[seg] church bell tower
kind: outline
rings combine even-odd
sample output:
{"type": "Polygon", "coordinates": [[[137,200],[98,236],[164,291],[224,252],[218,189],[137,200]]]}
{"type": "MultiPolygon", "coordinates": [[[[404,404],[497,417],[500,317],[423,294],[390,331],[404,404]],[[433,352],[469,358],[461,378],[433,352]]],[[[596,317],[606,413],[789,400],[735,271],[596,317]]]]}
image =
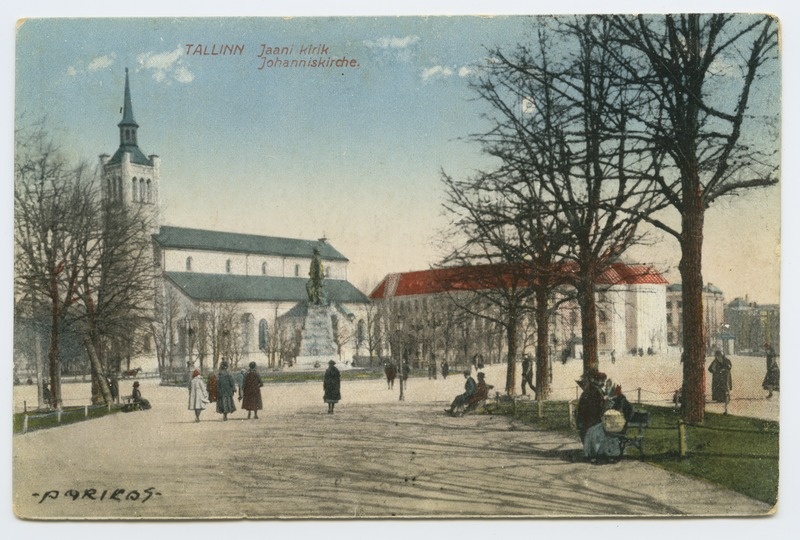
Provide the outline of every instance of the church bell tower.
{"type": "Polygon", "coordinates": [[[149,220],[149,227],[152,233],[157,233],[160,226],[160,159],[156,154],[145,156],[138,145],[138,125],[134,118],[128,69],[125,68],[124,100],[122,110],[122,120],[118,123],[119,133],[119,147],[111,158],[106,153],[100,156],[102,174],[101,194],[105,204],[121,204],[137,210],[143,218],[149,220]]]}

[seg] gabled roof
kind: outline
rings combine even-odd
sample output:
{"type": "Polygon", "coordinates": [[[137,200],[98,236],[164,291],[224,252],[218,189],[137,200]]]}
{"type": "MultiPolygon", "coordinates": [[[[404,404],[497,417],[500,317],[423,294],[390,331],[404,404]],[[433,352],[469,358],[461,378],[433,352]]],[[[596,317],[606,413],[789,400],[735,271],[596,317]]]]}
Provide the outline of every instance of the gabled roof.
{"type": "Polygon", "coordinates": [[[187,249],[207,251],[232,252],[272,256],[312,258],[314,248],[319,249],[321,258],[325,260],[348,261],[347,258],[325,241],[294,239],[196,229],[167,226],[162,226],[159,233],[153,236],[154,240],[163,248],[187,249]]]}
{"type": "MultiPolygon", "coordinates": [[[[521,287],[527,286],[533,276],[526,274],[522,265],[501,264],[454,267],[390,274],[386,276],[370,295],[372,299],[461,291],[475,291],[514,285],[521,287]]],[[[631,265],[623,263],[614,263],[598,279],[596,283],[606,285],[631,284],[664,284],[668,283],[658,271],[648,265],[631,265]]]]}
{"type": "MultiPolygon", "coordinates": [[[[300,302],[307,301],[306,278],[266,276],[248,276],[228,274],[213,274],[186,272],[165,272],[166,277],[171,281],[190,298],[197,301],[238,302],[256,302],[273,301],[300,302]]],[[[330,302],[347,303],[369,303],[368,297],[348,282],[344,280],[324,279],[323,288],[330,302]]]]}
{"type": "Polygon", "coordinates": [[[122,162],[122,156],[126,153],[131,153],[130,160],[133,163],[141,165],[152,166],[152,161],[135,145],[121,145],[107,163],[108,165],[119,164],[122,162]]]}
{"type": "Polygon", "coordinates": [[[651,266],[636,264],[614,263],[597,279],[596,283],[606,285],[615,285],[660,284],[667,285],[668,281],[656,270],[651,266]]]}

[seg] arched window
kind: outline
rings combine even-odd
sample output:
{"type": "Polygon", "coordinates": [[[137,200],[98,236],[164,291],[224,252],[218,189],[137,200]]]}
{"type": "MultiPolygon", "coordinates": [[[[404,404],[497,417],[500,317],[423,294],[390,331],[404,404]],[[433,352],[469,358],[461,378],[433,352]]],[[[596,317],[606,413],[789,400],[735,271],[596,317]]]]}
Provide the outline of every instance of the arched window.
{"type": "Polygon", "coordinates": [[[147,203],[151,203],[153,202],[152,191],[152,187],[151,180],[147,178],[146,185],[146,190],[147,200],[146,198],[147,203]]]}
{"type": "Polygon", "coordinates": [[[364,319],[359,319],[357,324],[356,335],[356,344],[359,348],[366,340],[366,325],[364,319]]]}
{"type": "Polygon", "coordinates": [[[604,322],[607,320],[607,316],[605,311],[603,310],[599,310],[598,313],[598,317],[600,322],[604,322]]]}
{"type": "Polygon", "coordinates": [[[145,183],[144,178],[140,179],[139,184],[140,189],[139,198],[140,202],[144,202],[146,200],[145,183]]]}
{"type": "Polygon", "coordinates": [[[259,332],[258,336],[259,342],[259,349],[266,352],[268,347],[268,325],[266,319],[261,319],[259,323],[259,332]]]}
{"type": "Polygon", "coordinates": [[[226,273],[231,273],[231,265],[232,267],[231,259],[227,259],[225,265],[226,273]]]}
{"type": "Polygon", "coordinates": [[[132,180],[132,200],[133,202],[137,202],[138,198],[138,190],[137,179],[134,177],[132,180]]]}
{"type": "Polygon", "coordinates": [[[300,265],[298,264],[295,265],[294,273],[295,277],[299,277],[300,275],[300,265]]]}
{"type": "Polygon", "coordinates": [[[191,256],[186,258],[186,271],[192,271],[192,258],[191,256]]]}
{"type": "Polygon", "coordinates": [[[606,334],[602,332],[598,334],[598,340],[600,345],[605,345],[606,343],[606,334]]]}
{"type": "Polygon", "coordinates": [[[267,275],[267,263],[265,262],[263,262],[261,267],[261,271],[262,275],[267,275]]]}
{"type": "Polygon", "coordinates": [[[330,266],[326,266],[324,272],[325,272],[325,276],[326,278],[330,277],[330,266]]]}
{"type": "Polygon", "coordinates": [[[116,197],[115,197],[118,201],[122,201],[123,195],[123,187],[122,178],[117,176],[116,197]]]}

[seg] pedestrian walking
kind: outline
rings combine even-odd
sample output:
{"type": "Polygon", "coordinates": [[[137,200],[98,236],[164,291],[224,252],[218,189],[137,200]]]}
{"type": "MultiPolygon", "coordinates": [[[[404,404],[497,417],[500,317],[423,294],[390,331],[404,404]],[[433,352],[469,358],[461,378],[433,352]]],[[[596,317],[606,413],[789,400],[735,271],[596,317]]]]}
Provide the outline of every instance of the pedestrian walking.
{"type": "Polygon", "coordinates": [[[773,348],[768,342],[764,346],[766,354],[766,374],[761,386],[770,393],[766,396],[768,399],[772,397],[774,391],[780,391],[779,385],[780,375],[780,371],[776,353],[773,348]]]}
{"type": "Polygon", "coordinates": [[[255,362],[250,362],[249,367],[249,371],[245,374],[240,393],[239,399],[242,400],[241,407],[249,412],[247,418],[250,419],[252,413],[254,413],[254,419],[258,419],[258,411],[263,408],[261,393],[261,388],[263,384],[262,380],[257,371],[255,362]]]}
{"type": "Polygon", "coordinates": [[[536,396],[536,388],[532,382],[533,376],[533,364],[530,354],[524,354],[522,364],[522,378],[521,389],[522,395],[526,395],[526,387],[529,387],[536,396]]]}
{"type": "Polygon", "coordinates": [[[236,390],[235,380],[228,370],[228,365],[227,361],[222,361],[220,365],[220,369],[217,375],[217,398],[216,407],[217,413],[223,414],[223,421],[227,421],[229,414],[235,412],[236,408],[233,397],[236,390]]]}
{"type": "Polygon", "coordinates": [[[207,388],[209,399],[211,403],[215,403],[218,398],[217,385],[217,377],[216,373],[212,371],[209,375],[207,381],[207,388]]]}
{"type": "Polygon", "coordinates": [[[206,405],[210,403],[207,389],[199,370],[195,369],[193,373],[193,377],[189,389],[189,398],[188,409],[194,411],[195,415],[195,422],[200,422],[200,414],[206,407],[206,405]]]}
{"type": "Polygon", "coordinates": [[[405,387],[407,387],[407,383],[408,377],[410,373],[410,365],[408,360],[407,358],[402,362],[401,373],[402,380],[403,382],[405,387]]]}
{"type": "Polygon", "coordinates": [[[238,390],[238,397],[240,401],[243,396],[243,386],[246,374],[245,369],[240,369],[234,376],[234,380],[238,390]]]}
{"type": "Polygon", "coordinates": [[[387,382],[387,389],[392,389],[393,387],[394,381],[396,377],[396,369],[393,363],[389,362],[385,363],[384,371],[387,382]]]}
{"type": "Polygon", "coordinates": [[[720,350],[716,350],[714,359],[709,366],[708,370],[712,375],[712,400],[723,403],[728,403],[732,386],[732,378],[731,374],[732,368],[732,363],[720,350]]]}
{"type": "Polygon", "coordinates": [[[323,378],[324,400],[328,405],[328,414],[333,414],[335,404],[341,400],[340,385],[340,375],[339,371],[335,366],[335,361],[331,360],[323,378]]]}
{"type": "Polygon", "coordinates": [[[442,363],[441,367],[442,379],[446,379],[449,373],[449,367],[448,363],[445,359],[442,363]]]}

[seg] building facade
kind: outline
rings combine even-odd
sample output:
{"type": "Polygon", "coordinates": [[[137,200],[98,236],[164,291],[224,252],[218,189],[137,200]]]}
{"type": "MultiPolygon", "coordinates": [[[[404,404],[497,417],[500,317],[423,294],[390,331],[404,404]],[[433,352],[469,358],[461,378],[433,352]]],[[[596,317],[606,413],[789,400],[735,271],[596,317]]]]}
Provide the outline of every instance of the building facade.
{"type": "Polygon", "coordinates": [[[314,251],[318,251],[324,267],[324,290],[331,307],[335,339],[340,359],[348,363],[358,352],[357,330],[370,299],[347,281],[348,260],[325,239],[311,240],[284,238],[162,225],[160,206],[160,158],[155,155],[147,156],[140,150],[127,69],[122,120],[118,125],[120,132],[119,147],[112,156],[100,155],[102,175],[101,194],[105,201],[113,201],[136,209],[148,223],[148,229],[152,235],[155,282],[152,329],[143,335],[133,363],[159,369],[163,376],[181,379],[190,364],[209,372],[224,358],[236,368],[255,360],[259,365],[277,368],[291,365],[298,347],[299,333],[303,323],[303,306],[307,299],[306,284],[314,251]]]}
{"type": "MultiPolygon", "coordinates": [[[[703,299],[704,327],[707,353],[712,353],[715,348],[720,348],[727,354],[733,354],[733,343],[735,334],[731,333],[725,317],[725,303],[723,291],[709,282],[703,289],[703,299]]],[[[667,287],[666,309],[667,317],[667,341],[670,346],[677,347],[682,347],[683,337],[683,315],[682,284],[672,284],[667,287]]]]}

